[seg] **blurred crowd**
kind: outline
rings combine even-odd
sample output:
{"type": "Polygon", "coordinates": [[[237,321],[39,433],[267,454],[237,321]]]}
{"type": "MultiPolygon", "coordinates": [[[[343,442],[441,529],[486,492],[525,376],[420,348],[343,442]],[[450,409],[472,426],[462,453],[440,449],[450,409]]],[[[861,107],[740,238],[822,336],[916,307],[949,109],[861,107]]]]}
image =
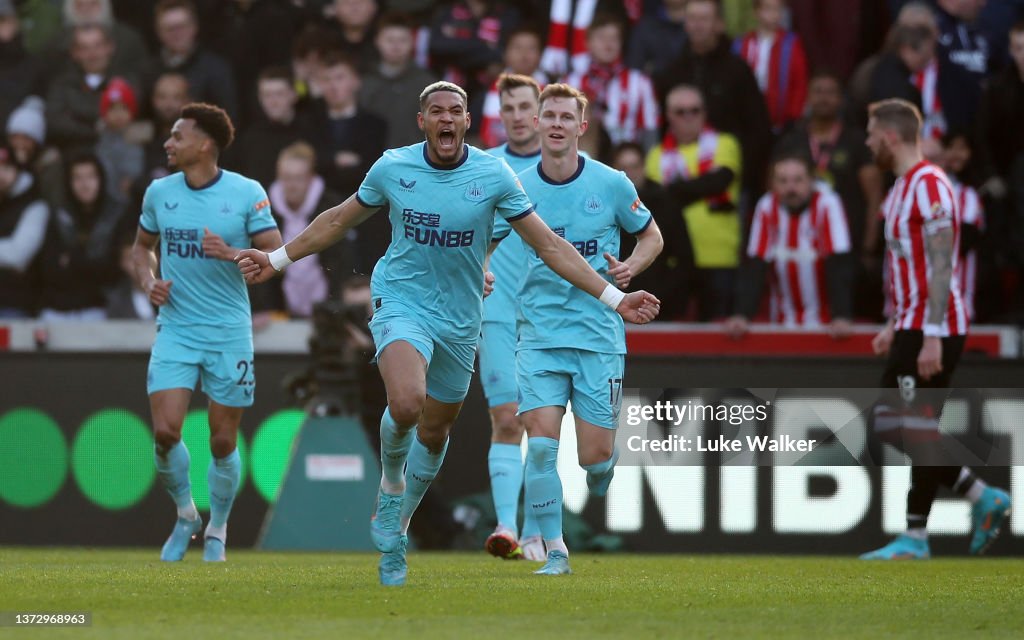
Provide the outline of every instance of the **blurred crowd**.
{"type": "MultiPolygon", "coordinates": [[[[884,317],[885,262],[878,211],[892,177],[876,167],[864,143],[867,105],[882,98],[901,97],[918,104],[924,116],[924,151],[955,180],[964,224],[961,240],[963,284],[976,322],[1024,322],[1024,21],[1024,0],[525,0],[518,2],[470,0],[0,0],[0,241],[0,318],[40,318],[47,321],[154,317],[155,311],[128,275],[141,197],[149,182],[168,173],[163,145],[181,107],[191,100],[215,103],[231,114],[238,136],[220,163],[264,184],[285,240],[297,234],[313,216],[354,192],[368,168],[385,149],[423,140],[415,120],[420,89],[437,78],[457,82],[469,91],[472,122],[469,142],[488,149],[505,141],[495,80],[503,71],[530,75],[542,82],[567,81],[587,93],[592,106],[582,149],[627,173],[662,228],[666,250],[650,271],[633,282],[663,299],[662,320],[721,321],[737,336],[754,320],[847,333],[851,322],[878,322],[884,317]]],[[[316,301],[340,296],[347,283],[363,283],[391,239],[386,215],[376,215],[331,250],[289,268],[285,277],[251,291],[257,317],[308,317],[316,301]]]]}

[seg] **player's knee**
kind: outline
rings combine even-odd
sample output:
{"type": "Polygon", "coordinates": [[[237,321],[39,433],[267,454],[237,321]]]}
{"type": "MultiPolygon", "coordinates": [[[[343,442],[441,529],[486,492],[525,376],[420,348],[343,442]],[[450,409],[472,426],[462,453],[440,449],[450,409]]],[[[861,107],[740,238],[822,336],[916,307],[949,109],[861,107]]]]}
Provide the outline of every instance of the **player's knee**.
{"type": "Polygon", "coordinates": [[[554,445],[546,439],[537,439],[536,438],[528,440],[527,460],[527,464],[534,470],[541,473],[547,473],[557,470],[557,455],[558,451],[557,440],[554,445]]]}
{"type": "Polygon", "coordinates": [[[210,437],[210,447],[212,455],[216,458],[223,458],[231,454],[236,449],[236,438],[233,434],[225,433],[218,433],[210,437]]]}
{"type": "Polygon", "coordinates": [[[514,444],[518,444],[521,440],[525,429],[524,425],[514,411],[509,412],[492,413],[492,426],[493,440],[497,442],[514,444]]]}
{"type": "Polygon", "coordinates": [[[157,425],[154,430],[154,436],[155,446],[157,451],[163,453],[168,451],[179,443],[181,439],[180,429],[175,430],[167,426],[157,425]]]}
{"type": "Polygon", "coordinates": [[[416,424],[420,419],[423,409],[425,398],[409,395],[407,396],[400,396],[393,398],[389,398],[388,404],[390,415],[397,425],[404,427],[408,427],[416,424]]]}
{"type": "Polygon", "coordinates": [[[585,466],[602,463],[610,459],[613,452],[613,443],[609,442],[593,443],[578,452],[579,462],[581,466],[585,466]]]}

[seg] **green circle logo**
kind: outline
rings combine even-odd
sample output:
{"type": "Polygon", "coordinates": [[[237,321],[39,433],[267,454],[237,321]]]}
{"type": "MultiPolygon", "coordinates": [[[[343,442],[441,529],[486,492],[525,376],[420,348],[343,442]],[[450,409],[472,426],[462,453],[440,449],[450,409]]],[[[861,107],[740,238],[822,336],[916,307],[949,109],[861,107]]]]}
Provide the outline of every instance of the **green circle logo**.
{"type": "MultiPolygon", "coordinates": [[[[197,409],[189,412],[184,421],[182,432],[182,440],[188,449],[190,456],[190,465],[189,476],[194,503],[199,510],[209,511],[209,490],[207,476],[212,456],[210,449],[210,434],[208,420],[208,413],[206,409],[197,409]]],[[[248,454],[243,434],[239,431],[237,435],[237,447],[241,462],[241,471],[237,494],[244,486],[248,454]]]]}
{"type": "Polygon", "coordinates": [[[297,409],[288,409],[274,413],[263,421],[254,437],[252,453],[252,476],[254,485],[260,495],[270,503],[276,502],[277,495],[286,473],[294,440],[298,433],[305,418],[304,411],[297,409]]]}
{"type": "Polygon", "coordinates": [[[72,470],[80,490],[93,503],[106,509],[119,510],[133,506],[145,497],[150,490],[156,476],[153,439],[148,425],[135,414],[123,409],[106,409],[93,414],[82,425],[75,439],[72,451],[72,470]]]}
{"type": "Polygon", "coordinates": [[[0,499],[15,506],[24,508],[39,507],[53,498],[63,485],[68,471],[68,452],[66,440],[57,423],[46,414],[36,409],[17,408],[0,417],[0,499]]]}

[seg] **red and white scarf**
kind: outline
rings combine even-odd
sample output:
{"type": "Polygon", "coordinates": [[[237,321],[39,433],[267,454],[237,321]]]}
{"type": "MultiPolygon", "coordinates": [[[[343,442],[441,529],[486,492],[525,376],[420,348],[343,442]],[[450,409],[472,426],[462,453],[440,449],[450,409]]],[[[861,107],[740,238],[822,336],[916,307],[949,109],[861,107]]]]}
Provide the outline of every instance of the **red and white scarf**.
{"type": "Polygon", "coordinates": [[[577,0],[574,11],[573,0],[552,0],[550,14],[550,24],[547,44],[541,60],[541,68],[552,78],[562,77],[571,72],[584,72],[589,64],[589,56],[586,45],[586,32],[593,19],[598,0],[577,0]]]}
{"type": "Polygon", "coordinates": [[[923,138],[941,139],[947,129],[947,124],[943,114],[943,110],[937,87],[938,79],[938,61],[934,59],[922,70],[911,75],[911,83],[920,91],[924,120],[922,134],[923,138]]]}
{"type": "MultiPolygon", "coordinates": [[[[686,159],[680,151],[678,142],[670,132],[666,132],[662,142],[661,166],[662,184],[668,184],[678,179],[688,180],[694,177],[691,173],[686,159]]],[[[718,147],[718,134],[712,127],[705,127],[698,139],[698,165],[697,176],[705,174],[713,167],[714,157],[718,147]]]]}
{"type": "MultiPolygon", "coordinates": [[[[713,128],[706,126],[700,135],[697,142],[698,150],[698,165],[696,175],[691,174],[687,160],[679,148],[679,144],[671,133],[667,132],[662,142],[662,150],[660,166],[662,177],[662,184],[668,185],[676,179],[687,180],[706,174],[716,167],[714,163],[719,141],[719,134],[713,128]]],[[[727,190],[703,199],[709,206],[726,207],[731,206],[732,200],[727,190]]]]}

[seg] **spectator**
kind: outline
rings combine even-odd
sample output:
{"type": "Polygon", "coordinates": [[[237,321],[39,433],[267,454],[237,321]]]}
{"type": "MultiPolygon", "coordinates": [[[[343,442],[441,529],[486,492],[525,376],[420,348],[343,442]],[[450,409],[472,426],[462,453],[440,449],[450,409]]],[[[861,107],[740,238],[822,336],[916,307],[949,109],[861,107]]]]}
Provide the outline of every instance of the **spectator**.
{"type": "Polygon", "coordinates": [[[372,163],[383,153],[387,132],[386,124],[381,119],[359,109],[357,99],[361,83],[360,76],[353,61],[339,52],[326,56],[318,78],[323,94],[319,108],[317,130],[323,132],[318,138],[317,156],[320,172],[332,189],[342,194],[351,194],[355,192],[372,163]]]}
{"type": "Polygon", "coordinates": [[[214,104],[224,109],[234,121],[238,118],[238,103],[235,80],[230,67],[224,59],[200,46],[198,39],[198,24],[196,6],[189,0],[159,0],[155,9],[155,27],[160,46],[157,73],[172,71],[180,73],[187,78],[191,97],[196,101],[214,104]]]}
{"type": "Polygon", "coordinates": [[[990,81],[985,90],[977,122],[978,157],[983,185],[979,191],[989,198],[994,211],[989,218],[990,235],[999,241],[998,252],[1007,263],[1024,267],[1024,128],[1020,124],[1024,106],[1024,21],[1016,23],[1010,31],[1010,64],[990,81]]]}
{"type": "MultiPolygon", "coordinates": [[[[673,206],[662,185],[648,178],[645,171],[645,151],[638,143],[625,142],[615,147],[610,154],[612,167],[623,171],[633,184],[640,199],[651,212],[663,236],[664,246],[661,253],[645,271],[633,278],[630,284],[630,290],[646,290],[657,296],[662,302],[660,320],[672,320],[682,312],[678,305],[681,296],[680,288],[683,283],[683,265],[689,263],[688,249],[682,246],[686,241],[685,230],[678,209],[673,206]]],[[[629,234],[622,233],[619,256],[629,256],[636,243],[636,238],[629,234]]]]}
{"type": "Polygon", "coordinates": [[[72,156],[65,169],[68,207],[57,210],[49,224],[40,260],[40,319],[49,322],[85,320],[93,321],[106,319],[106,301],[105,288],[116,282],[117,272],[116,241],[123,209],[117,197],[105,190],[106,181],[102,164],[94,154],[72,156]]]}
{"type": "Polygon", "coordinates": [[[408,145],[423,140],[423,135],[416,123],[419,95],[423,88],[436,79],[431,72],[417,66],[413,60],[416,24],[405,14],[388,13],[383,16],[378,24],[375,40],[380,62],[365,76],[359,96],[360,106],[368,112],[384,120],[388,129],[387,148],[395,148],[408,145]]]}
{"type": "Polygon", "coordinates": [[[771,293],[770,321],[787,327],[824,328],[835,338],[847,337],[851,332],[852,306],[851,302],[852,268],[850,238],[841,201],[832,190],[815,185],[813,165],[809,157],[797,153],[782,155],[773,164],[771,173],[772,189],[759,200],[755,209],[747,249],[747,257],[737,285],[736,312],[725,324],[726,332],[737,338],[746,334],[759,306],[766,273],[770,267],[774,276],[771,293]]]}
{"type": "Polygon", "coordinates": [[[581,147],[595,157],[602,156],[609,146],[625,142],[638,142],[646,149],[655,144],[658,136],[659,120],[658,106],[650,79],[639,71],[627,68],[622,60],[624,25],[610,14],[597,14],[587,31],[587,47],[590,63],[584,71],[570,73],[567,83],[582,90],[590,101],[589,129],[581,140],[581,147]]]}
{"type": "MultiPolygon", "coordinates": [[[[91,150],[98,139],[98,124],[100,117],[100,99],[111,77],[118,75],[112,67],[114,45],[106,28],[98,26],[79,26],[72,29],[71,54],[75,64],[52,82],[47,99],[47,126],[52,143],[65,152],[91,150]]],[[[122,76],[138,87],[135,77],[122,76]]]]}
{"type": "Polygon", "coordinates": [[[148,295],[139,285],[135,276],[134,265],[132,258],[132,249],[135,238],[135,228],[122,225],[117,246],[118,267],[121,273],[113,286],[106,291],[106,318],[111,319],[122,319],[155,320],[156,312],[150,301],[148,295]]]}
{"type": "Polygon", "coordinates": [[[104,169],[106,183],[104,188],[111,196],[123,201],[129,196],[133,182],[142,175],[144,168],[144,151],[142,146],[128,134],[138,113],[138,103],[133,88],[121,78],[115,77],[109,81],[100,99],[100,114],[102,125],[95,151],[104,169]]]}
{"type": "Polygon", "coordinates": [[[22,104],[11,113],[6,124],[7,139],[15,155],[18,165],[32,173],[42,194],[56,193],[62,190],[63,178],[58,154],[55,149],[45,147],[46,135],[45,106],[43,100],[35,96],[29,96],[22,104]]]}
{"type": "MultiPolygon", "coordinates": [[[[901,26],[926,28],[938,38],[938,24],[931,6],[926,0],[911,0],[900,8],[895,21],[886,34],[884,50],[876,53],[863,60],[855,69],[846,87],[849,104],[847,117],[853,125],[860,129],[865,129],[867,122],[867,111],[870,100],[871,79],[878,64],[893,47],[893,40],[896,29],[901,26]]],[[[811,59],[817,62],[817,58],[812,55],[811,59]]]]}
{"type": "Polygon", "coordinates": [[[754,0],[757,19],[757,29],[749,32],[734,42],[733,51],[748,63],[752,70],[765,100],[775,132],[780,132],[790,123],[800,118],[805,105],[807,92],[808,64],[801,39],[795,32],[786,30],[782,25],[782,19],[786,4],[785,0],[754,0]]]}
{"type": "Polygon", "coordinates": [[[961,128],[970,126],[978,106],[979,98],[975,85],[959,67],[950,64],[936,56],[936,42],[934,34],[925,27],[896,27],[893,37],[893,50],[882,58],[875,69],[871,81],[870,102],[891,98],[903,98],[920,107],[924,120],[922,133],[924,155],[935,155],[941,138],[950,127],[961,128]]]}
{"type": "Polygon", "coordinates": [[[508,33],[518,24],[518,11],[494,0],[457,0],[438,12],[431,28],[429,45],[432,64],[444,79],[454,82],[465,89],[470,98],[469,110],[478,123],[482,115],[483,97],[502,69],[502,52],[508,33]]]}
{"type": "Polygon", "coordinates": [[[374,20],[378,11],[378,3],[374,0],[333,0],[334,19],[329,24],[328,29],[332,36],[332,48],[343,52],[354,61],[360,73],[370,70],[376,63],[376,51],[374,45],[373,30],[374,20]]]}
{"type": "MultiPolygon", "coordinates": [[[[260,72],[270,67],[285,66],[290,64],[293,37],[300,23],[300,10],[289,0],[230,0],[217,3],[216,12],[209,25],[216,29],[213,39],[205,40],[224,58],[229,62],[236,82],[236,94],[239,98],[242,111],[240,129],[253,122],[259,115],[258,98],[256,91],[260,72]]],[[[204,28],[209,24],[203,21],[204,28]]]]}
{"type": "Polygon", "coordinates": [[[174,123],[178,118],[182,108],[191,101],[187,79],[182,74],[175,72],[165,72],[159,76],[155,82],[151,99],[152,125],[153,133],[151,138],[144,148],[144,188],[152,180],[168,175],[167,158],[164,144],[169,137],[174,123]]]}
{"type": "Polygon", "coordinates": [[[237,141],[226,154],[226,166],[257,181],[267,189],[275,177],[277,158],[282,149],[300,140],[312,142],[317,137],[312,125],[311,114],[297,112],[298,96],[295,90],[294,78],[289,68],[285,66],[267,68],[260,73],[257,83],[260,114],[257,120],[240,134],[237,141]]]}
{"type": "Polygon", "coordinates": [[[985,228],[985,213],[979,196],[976,190],[966,182],[972,157],[971,139],[965,132],[955,130],[948,133],[942,140],[942,152],[939,162],[950,179],[960,213],[961,221],[959,243],[960,259],[957,265],[957,274],[965,307],[969,318],[972,322],[976,320],[976,293],[979,283],[979,249],[985,228]]]}
{"type": "Polygon", "coordinates": [[[686,0],[664,0],[655,13],[644,15],[631,31],[626,59],[626,64],[632,68],[640,70],[650,77],[655,77],[664,71],[673,60],[680,55],[686,41],[686,33],[684,29],[684,21],[686,0]]]}
{"type": "Polygon", "coordinates": [[[44,95],[37,59],[25,49],[20,21],[13,0],[0,0],[0,114],[1,122],[7,122],[12,111],[29,95],[44,95]]]}
{"type": "Polygon", "coordinates": [[[842,89],[839,77],[829,72],[822,71],[814,74],[810,79],[806,118],[797,123],[789,133],[778,143],[777,148],[786,152],[801,152],[809,156],[814,164],[816,178],[828,184],[838,193],[848,220],[854,251],[870,253],[876,248],[877,235],[866,235],[868,223],[874,228],[882,198],[882,176],[866,148],[864,132],[847,124],[841,117],[842,89]]]}
{"type": "MultiPolygon", "coordinates": [[[[327,188],[324,179],[315,173],[316,159],[314,149],[306,142],[298,142],[283,149],[278,156],[276,179],[267,191],[285,243],[298,235],[320,212],[338,204],[344,198],[327,188]]],[[[349,238],[318,254],[290,266],[280,283],[283,294],[283,306],[291,317],[311,317],[313,305],[333,295],[337,297],[341,284],[352,272],[351,257],[356,252],[349,238]],[[298,270],[291,267],[301,265],[298,270]]]]}
{"type": "Polygon", "coordinates": [[[987,0],[937,0],[936,14],[939,32],[938,43],[938,56],[943,63],[955,65],[964,71],[973,83],[972,89],[976,95],[981,92],[983,80],[1001,66],[1002,52],[991,50],[990,40],[977,25],[977,19],[987,0]]]}
{"type": "MultiPolygon", "coordinates": [[[[319,172],[331,190],[343,195],[355,193],[370,166],[383,152],[388,133],[386,123],[377,117],[359,109],[356,102],[360,87],[360,78],[352,60],[339,53],[327,54],[318,77],[318,83],[323,91],[323,98],[319,102],[319,119],[317,129],[324,132],[318,139],[316,149],[319,172]]],[[[386,216],[378,214],[361,224],[358,231],[358,251],[356,257],[356,273],[369,274],[389,244],[391,237],[390,225],[386,216]]]]}
{"type": "Polygon", "coordinates": [[[30,171],[19,168],[12,148],[6,143],[0,146],[0,319],[30,318],[35,308],[36,274],[32,264],[44,241],[49,217],[49,207],[41,198],[30,171]]]}
{"type": "Polygon", "coordinates": [[[698,87],[706,102],[706,110],[703,114],[715,129],[736,136],[743,152],[744,186],[751,193],[761,193],[764,189],[764,172],[771,143],[771,122],[755,78],[747,65],[730,51],[729,42],[723,35],[723,26],[719,2],[715,0],[691,0],[686,4],[685,25],[688,41],[681,54],[656,81],[659,95],[664,96],[676,85],[684,83],[698,87]]]}
{"type": "MultiPolygon", "coordinates": [[[[651,150],[646,159],[646,173],[649,178],[663,184],[682,211],[695,267],[694,273],[685,274],[688,284],[684,296],[689,298],[691,289],[697,291],[698,318],[703,321],[729,316],[742,232],[737,206],[742,164],[739,144],[732,135],[719,132],[707,124],[704,96],[698,88],[690,85],[680,85],[670,91],[666,98],[666,111],[668,118],[668,131],[662,143],[651,150]]],[[[682,307],[688,309],[688,301],[682,307]]]]}
{"type": "Polygon", "coordinates": [[[323,96],[315,80],[321,68],[323,59],[334,48],[334,39],[331,33],[316,25],[307,25],[295,39],[292,47],[291,64],[296,85],[295,87],[301,104],[307,105],[314,100],[323,96]]]}
{"type": "MultiPolygon", "coordinates": [[[[539,69],[542,49],[542,40],[539,33],[526,26],[521,26],[510,31],[503,55],[505,73],[523,75],[532,77],[543,87],[547,81],[547,76],[539,69]]],[[[501,102],[496,80],[491,86],[484,99],[482,125],[480,129],[482,142],[485,148],[497,147],[508,140],[500,115],[501,102]]]]}
{"type": "Polygon", "coordinates": [[[74,28],[79,26],[98,25],[107,29],[114,44],[114,56],[111,66],[121,71],[130,72],[140,78],[144,71],[143,65],[149,58],[149,53],[141,36],[131,27],[115,19],[110,0],[63,0],[63,30],[49,45],[52,74],[57,75],[66,65],[74,28]]]}

